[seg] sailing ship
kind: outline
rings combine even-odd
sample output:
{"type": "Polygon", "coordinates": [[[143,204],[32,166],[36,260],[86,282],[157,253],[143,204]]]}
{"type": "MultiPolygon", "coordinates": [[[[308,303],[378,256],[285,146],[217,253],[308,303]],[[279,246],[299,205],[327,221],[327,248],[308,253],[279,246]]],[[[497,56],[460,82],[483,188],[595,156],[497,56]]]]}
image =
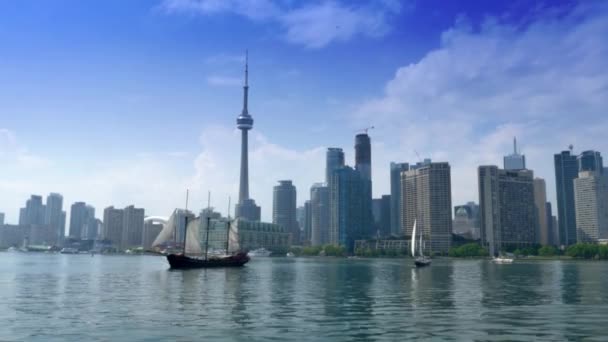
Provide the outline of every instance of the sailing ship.
{"type": "MultiPolygon", "coordinates": [[[[201,248],[201,244],[199,238],[199,229],[202,217],[200,216],[188,223],[188,215],[186,215],[183,249],[181,253],[170,253],[166,257],[171,269],[215,268],[222,267],[240,267],[246,264],[250,259],[246,252],[238,252],[231,255],[229,252],[230,218],[226,223],[227,227],[226,250],[226,254],[221,256],[213,255],[209,255],[209,240],[210,216],[206,216],[206,234],[205,249],[204,254],[201,248]]],[[[172,216],[159,235],[159,237],[170,237],[174,234],[176,227],[176,219],[172,216]]]]}
{"type": "Polygon", "coordinates": [[[416,221],[415,219],[413,226],[411,242],[411,251],[412,257],[416,259],[414,262],[416,267],[420,267],[429,266],[431,263],[431,258],[424,256],[423,251],[423,247],[422,234],[420,234],[419,246],[418,251],[418,257],[416,254],[416,221]]]}

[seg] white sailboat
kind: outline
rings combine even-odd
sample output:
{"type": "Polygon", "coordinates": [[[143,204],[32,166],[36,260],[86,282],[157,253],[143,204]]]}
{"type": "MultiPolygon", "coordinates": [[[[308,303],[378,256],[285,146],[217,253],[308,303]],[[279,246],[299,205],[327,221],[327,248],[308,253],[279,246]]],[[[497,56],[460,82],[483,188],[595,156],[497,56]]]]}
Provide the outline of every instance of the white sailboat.
{"type": "Polygon", "coordinates": [[[431,258],[424,256],[422,249],[423,244],[422,239],[422,233],[420,236],[418,256],[416,256],[416,221],[415,219],[413,226],[411,241],[411,253],[413,258],[415,258],[415,266],[420,267],[429,266],[431,263],[431,258]]]}

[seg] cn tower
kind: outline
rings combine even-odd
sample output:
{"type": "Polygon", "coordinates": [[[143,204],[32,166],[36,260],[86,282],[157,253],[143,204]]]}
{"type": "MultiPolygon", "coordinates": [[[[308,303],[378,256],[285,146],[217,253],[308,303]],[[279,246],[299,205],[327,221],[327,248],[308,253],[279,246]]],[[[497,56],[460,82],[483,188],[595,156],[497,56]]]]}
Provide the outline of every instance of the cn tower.
{"type": "Polygon", "coordinates": [[[239,200],[236,206],[235,218],[242,218],[254,221],[260,221],[260,208],[256,205],[254,200],[249,198],[248,167],[248,131],[253,128],[253,119],[248,110],[248,92],[249,88],[248,83],[248,53],[246,53],[245,68],[245,82],[243,88],[244,92],[243,99],[243,108],[241,113],[237,118],[237,127],[241,132],[241,150],[239,200]]]}

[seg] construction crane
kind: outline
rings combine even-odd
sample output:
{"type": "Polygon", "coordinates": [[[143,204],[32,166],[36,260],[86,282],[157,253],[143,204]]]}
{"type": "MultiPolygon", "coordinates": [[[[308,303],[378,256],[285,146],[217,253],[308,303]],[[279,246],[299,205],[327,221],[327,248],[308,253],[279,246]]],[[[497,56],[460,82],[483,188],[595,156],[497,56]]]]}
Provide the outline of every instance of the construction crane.
{"type": "Polygon", "coordinates": [[[359,130],[356,131],[358,132],[362,132],[366,134],[368,133],[368,131],[375,128],[374,126],[370,126],[359,130]]]}

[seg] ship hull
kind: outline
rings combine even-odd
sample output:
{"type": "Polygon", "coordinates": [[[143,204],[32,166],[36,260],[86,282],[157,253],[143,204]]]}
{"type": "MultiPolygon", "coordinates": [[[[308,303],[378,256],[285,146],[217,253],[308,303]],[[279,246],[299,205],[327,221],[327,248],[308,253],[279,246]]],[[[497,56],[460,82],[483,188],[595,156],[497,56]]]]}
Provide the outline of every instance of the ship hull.
{"type": "Polygon", "coordinates": [[[430,266],[431,264],[431,259],[425,258],[416,258],[415,261],[415,266],[417,267],[421,267],[430,266]]]}
{"type": "Polygon", "coordinates": [[[170,254],[166,256],[171,269],[184,269],[207,268],[234,267],[241,267],[247,263],[250,259],[246,253],[239,253],[232,256],[221,258],[211,258],[206,260],[202,259],[188,257],[181,254],[170,254]]]}

